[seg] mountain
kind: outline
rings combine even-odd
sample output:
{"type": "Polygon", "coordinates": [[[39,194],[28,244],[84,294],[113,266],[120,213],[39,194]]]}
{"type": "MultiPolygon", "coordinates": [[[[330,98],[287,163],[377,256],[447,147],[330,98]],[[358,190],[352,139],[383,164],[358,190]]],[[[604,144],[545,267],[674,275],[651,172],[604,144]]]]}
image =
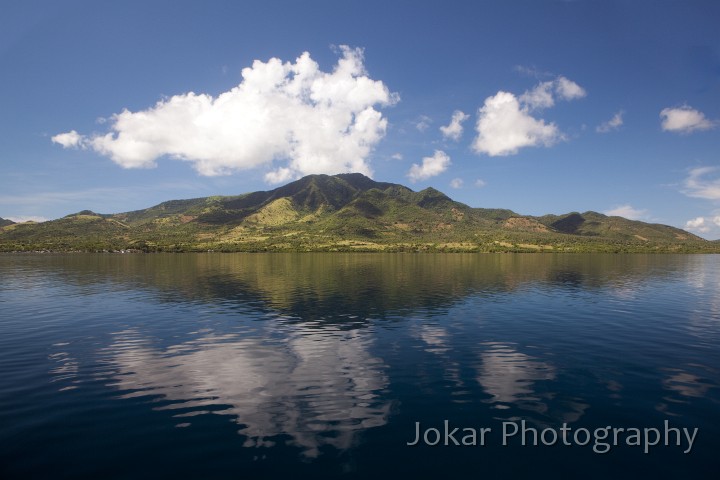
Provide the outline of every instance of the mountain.
{"type": "Polygon", "coordinates": [[[668,240],[673,241],[702,240],[701,238],[683,230],[660,224],[653,224],[631,220],[617,216],[608,216],[595,212],[589,211],[581,214],[576,212],[558,216],[554,215],[546,215],[542,217],[538,217],[538,221],[559,232],[569,234],[603,237],[615,237],[630,234],[641,241],[664,241],[668,240]]]}
{"type": "Polygon", "coordinates": [[[332,175],[310,175],[275,189],[234,196],[222,196],[168,201],[146,209],[115,214],[101,214],[86,210],[52,221],[30,224],[13,224],[0,230],[0,251],[54,250],[67,251],[139,250],[146,251],[419,251],[717,251],[719,246],[678,228],[606,216],[595,212],[536,217],[521,215],[506,209],[473,208],[455,201],[436,189],[429,188],[416,192],[402,185],[375,181],[360,173],[332,175]]]}
{"type": "Polygon", "coordinates": [[[14,224],[16,222],[10,221],[12,220],[1,218],[0,216],[0,228],[14,224]]]}

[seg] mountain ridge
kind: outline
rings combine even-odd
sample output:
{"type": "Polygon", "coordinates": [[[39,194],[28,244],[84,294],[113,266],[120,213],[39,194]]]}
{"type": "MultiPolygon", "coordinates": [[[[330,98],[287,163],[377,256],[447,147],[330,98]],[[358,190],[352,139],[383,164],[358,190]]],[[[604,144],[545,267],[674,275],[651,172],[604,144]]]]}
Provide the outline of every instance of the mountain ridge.
{"type": "Polygon", "coordinates": [[[592,211],[535,217],[500,208],[475,208],[454,200],[431,186],[418,192],[399,184],[375,181],[357,172],[333,175],[309,175],[274,189],[231,196],[216,196],[166,201],[149,208],[113,214],[99,214],[87,209],[52,221],[30,224],[11,223],[0,227],[0,251],[127,251],[413,251],[716,251],[717,245],[678,228],[605,215],[592,211]]]}

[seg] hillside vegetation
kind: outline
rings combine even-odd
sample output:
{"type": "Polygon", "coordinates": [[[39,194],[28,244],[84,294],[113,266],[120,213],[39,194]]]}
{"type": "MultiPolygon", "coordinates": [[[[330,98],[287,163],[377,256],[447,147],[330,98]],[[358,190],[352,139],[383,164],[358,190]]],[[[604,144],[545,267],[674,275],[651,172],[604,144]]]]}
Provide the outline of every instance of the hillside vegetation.
{"type": "Polygon", "coordinates": [[[147,209],[115,214],[101,214],[86,210],[56,220],[39,223],[0,223],[0,251],[279,251],[466,251],[489,252],[517,251],[580,252],[720,252],[720,245],[673,227],[636,221],[589,212],[537,217],[520,215],[510,210],[476,208],[454,201],[440,191],[430,188],[416,192],[402,185],[375,181],[363,175],[355,174],[311,175],[275,189],[238,195],[167,201],[147,209]]]}

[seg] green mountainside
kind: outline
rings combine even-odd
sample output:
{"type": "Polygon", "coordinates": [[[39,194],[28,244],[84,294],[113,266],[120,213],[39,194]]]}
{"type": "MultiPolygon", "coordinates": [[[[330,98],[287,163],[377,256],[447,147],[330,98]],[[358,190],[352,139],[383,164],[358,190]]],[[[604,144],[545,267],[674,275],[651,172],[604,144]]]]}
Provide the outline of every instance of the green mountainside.
{"type": "Polygon", "coordinates": [[[275,189],[238,195],[167,201],[147,209],[115,214],[100,214],[86,210],[56,220],[39,223],[8,223],[0,227],[0,251],[120,251],[471,251],[490,252],[503,251],[720,252],[720,246],[678,228],[607,216],[594,212],[536,217],[520,215],[510,210],[473,208],[453,200],[432,187],[416,192],[402,185],[374,181],[360,173],[333,175],[310,175],[275,189]]]}
{"type": "Polygon", "coordinates": [[[0,217],[0,227],[4,227],[16,223],[10,220],[6,219],[0,217]]]}

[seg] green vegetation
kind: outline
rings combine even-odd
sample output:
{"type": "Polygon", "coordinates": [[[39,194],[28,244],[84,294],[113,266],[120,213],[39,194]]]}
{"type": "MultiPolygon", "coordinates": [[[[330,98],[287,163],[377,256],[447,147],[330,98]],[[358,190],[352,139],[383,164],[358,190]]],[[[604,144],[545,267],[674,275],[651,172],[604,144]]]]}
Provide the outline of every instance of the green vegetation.
{"type": "Polygon", "coordinates": [[[233,196],[168,201],[147,209],[117,214],[99,214],[86,210],[57,220],[39,223],[0,223],[0,251],[186,251],[363,251],[500,252],[720,252],[720,243],[707,241],[683,230],[664,225],[652,224],[591,212],[535,217],[520,215],[510,210],[473,208],[453,200],[431,187],[417,193],[401,185],[374,181],[360,174],[311,175],[273,190],[233,196]]]}

